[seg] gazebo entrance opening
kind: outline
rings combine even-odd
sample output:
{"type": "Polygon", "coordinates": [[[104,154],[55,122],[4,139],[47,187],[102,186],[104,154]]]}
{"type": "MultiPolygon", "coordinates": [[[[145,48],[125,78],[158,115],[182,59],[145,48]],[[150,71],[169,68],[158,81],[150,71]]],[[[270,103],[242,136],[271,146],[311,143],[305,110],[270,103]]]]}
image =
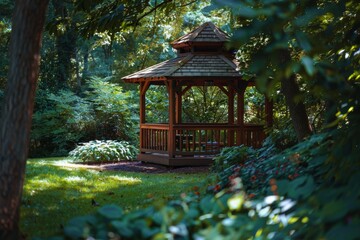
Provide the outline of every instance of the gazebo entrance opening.
{"type": "MultiPolygon", "coordinates": [[[[206,23],[188,34],[174,41],[172,45],[178,52],[178,57],[161,63],[122,78],[127,82],[140,84],[140,152],[138,160],[175,166],[184,165],[200,165],[211,164],[213,156],[219,153],[223,147],[244,144],[250,146],[259,147],[265,137],[262,124],[244,124],[245,89],[249,86],[253,86],[252,82],[244,81],[238,71],[236,65],[233,61],[234,55],[224,48],[224,43],[229,40],[227,35],[211,23],[206,23]],[[227,105],[220,105],[226,108],[226,117],[216,121],[210,121],[209,113],[201,109],[186,109],[192,106],[189,94],[196,89],[210,90],[221,92],[227,105]],[[146,94],[149,88],[156,85],[166,87],[166,92],[162,106],[168,105],[168,113],[167,118],[159,115],[158,122],[148,122],[149,119],[156,120],[156,116],[149,116],[146,110],[146,94]],[[192,117],[187,114],[197,114],[197,117],[192,117]],[[169,120],[165,123],[161,119],[169,120]]],[[[271,104],[266,100],[265,109],[268,124],[271,124],[271,104]]]]}

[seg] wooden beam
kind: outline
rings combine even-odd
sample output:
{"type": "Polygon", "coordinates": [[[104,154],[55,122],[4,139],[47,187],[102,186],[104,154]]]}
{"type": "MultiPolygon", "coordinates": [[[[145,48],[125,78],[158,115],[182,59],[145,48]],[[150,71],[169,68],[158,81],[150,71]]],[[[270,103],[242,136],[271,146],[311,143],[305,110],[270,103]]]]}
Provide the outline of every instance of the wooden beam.
{"type": "Polygon", "coordinates": [[[185,90],[182,90],[181,94],[184,95],[187,91],[191,89],[192,86],[193,88],[193,85],[188,85],[183,89],[185,90]]]}
{"type": "Polygon", "coordinates": [[[150,83],[149,81],[144,81],[146,82],[141,82],[140,87],[140,95],[145,95],[147,90],[149,89],[150,83]]]}
{"type": "Polygon", "coordinates": [[[229,92],[226,88],[225,90],[225,87],[224,87],[220,85],[221,86],[217,86],[222,90],[222,92],[228,96],[229,98],[229,92]]]}

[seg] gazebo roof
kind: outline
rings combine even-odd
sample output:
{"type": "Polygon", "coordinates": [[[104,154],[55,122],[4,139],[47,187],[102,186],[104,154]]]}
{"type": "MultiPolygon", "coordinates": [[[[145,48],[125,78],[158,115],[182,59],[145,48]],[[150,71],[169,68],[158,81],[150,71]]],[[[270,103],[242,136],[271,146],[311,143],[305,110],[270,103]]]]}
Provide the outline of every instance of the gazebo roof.
{"type": "Polygon", "coordinates": [[[216,54],[218,55],[198,54],[184,54],[184,55],[177,57],[173,59],[162,62],[140,71],[134,73],[130,75],[123,77],[124,80],[130,82],[137,82],[142,79],[153,80],[164,80],[169,78],[178,77],[240,77],[240,73],[237,71],[237,67],[235,63],[230,59],[224,55],[216,54]]]}
{"type": "Polygon", "coordinates": [[[127,82],[139,82],[144,80],[149,81],[156,81],[174,78],[213,78],[237,78],[241,77],[240,73],[237,70],[237,66],[233,61],[234,56],[223,50],[223,45],[230,38],[227,34],[218,28],[211,22],[207,22],[202,25],[191,32],[170,43],[175,49],[186,51],[182,53],[180,52],[177,57],[160,63],[121,78],[127,82]],[[188,51],[189,47],[194,47],[191,51],[188,51]]]}
{"type": "Polygon", "coordinates": [[[187,34],[173,41],[171,44],[173,48],[178,49],[185,46],[194,45],[198,45],[207,43],[208,44],[217,44],[215,45],[221,44],[221,45],[225,42],[229,41],[230,36],[212,23],[208,22],[203,24],[194,30],[187,34]]]}

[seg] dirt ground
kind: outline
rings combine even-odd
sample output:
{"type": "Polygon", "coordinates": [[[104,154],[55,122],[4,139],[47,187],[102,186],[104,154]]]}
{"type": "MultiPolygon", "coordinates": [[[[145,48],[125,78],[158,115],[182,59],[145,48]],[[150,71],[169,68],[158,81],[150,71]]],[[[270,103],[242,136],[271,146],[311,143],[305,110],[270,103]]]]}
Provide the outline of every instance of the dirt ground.
{"type": "Polygon", "coordinates": [[[192,173],[209,172],[209,166],[196,166],[174,167],[170,167],[156,164],[146,163],[138,161],[128,161],[124,162],[107,163],[99,164],[90,164],[68,163],[60,165],[66,167],[81,168],[85,168],[94,169],[102,171],[110,170],[115,171],[139,172],[150,173],[192,173]]]}

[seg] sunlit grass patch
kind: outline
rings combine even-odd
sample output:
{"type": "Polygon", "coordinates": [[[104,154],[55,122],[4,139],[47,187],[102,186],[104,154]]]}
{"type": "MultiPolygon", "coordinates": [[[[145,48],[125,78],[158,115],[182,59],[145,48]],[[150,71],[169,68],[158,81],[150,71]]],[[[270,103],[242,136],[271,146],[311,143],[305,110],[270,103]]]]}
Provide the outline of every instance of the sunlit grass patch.
{"type": "Polygon", "coordinates": [[[193,174],[180,174],[176,173],[156,174],[122,172],[118,171],[102,171],[93,169],[77,168],[70,168],[64,167],[69,160],[65,158],[49,158],[45,159],[28,159],[22,204],[21,215],[21,223],[22,231],[30,237],[37,236],[44,237],[56,234],[65,223],[70,219],[76,216],[88,214],[95,211],[99,207],[107,204],[114,203],[120,206],[126,211],[131,211],[140,208],[146,207],[157,201],[165,201],[176,198],[183,192],[189,192],[195,185],[198,186],[206,177],[207,173],[193,174]]]}

